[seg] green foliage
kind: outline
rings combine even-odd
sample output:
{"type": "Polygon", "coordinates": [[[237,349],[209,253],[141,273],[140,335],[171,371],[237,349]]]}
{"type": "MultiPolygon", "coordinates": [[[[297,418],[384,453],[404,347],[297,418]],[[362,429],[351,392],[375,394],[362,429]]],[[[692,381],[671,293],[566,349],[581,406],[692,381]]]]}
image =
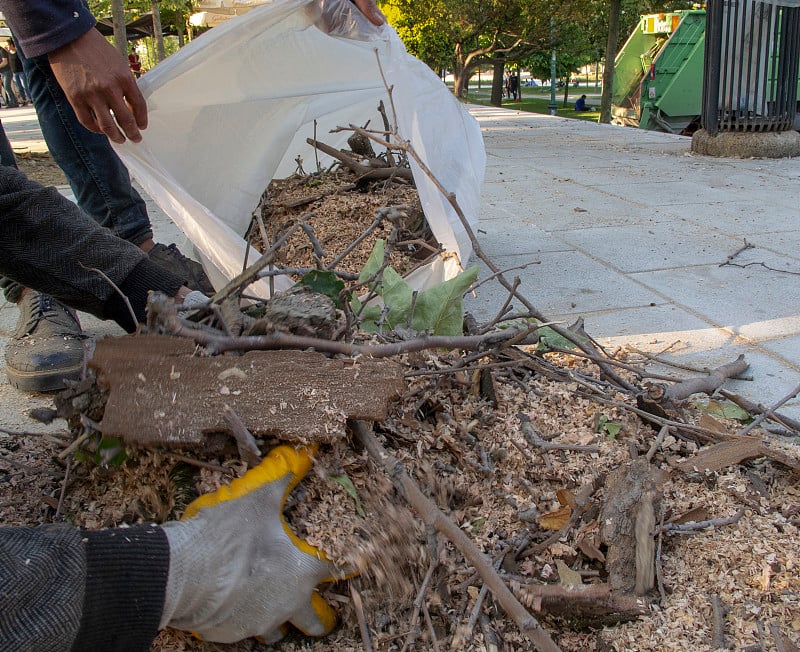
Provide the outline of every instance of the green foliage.
{"type": "Polygon", "coordinates": [[[693,401],[693,405],[699,410],[708,414],[714,417],[735,420],[745,423],[752,421],[752,417],[746,410],[731,402],[709,399],[705,401],[701,400],[693,401]]]}
{"type": "Polygon", "coordinates": [[[576,348],[575,344],[559,334],[553,329],[550,327],[543,327],[537,330],[539,337],[539,344],[536,350],[545,351],[556,348],[563,349],[572,349],[576,348]]]}
{"type": "Polygon", "coordinates": [[[333,476],[330,478],[341,485],[344,489],[354,500],[358,515],[362,517],[367,517],[358,495],[356,488],[348,476],[344,474],[345,475],[333,476]]]}
{"type": "Polygon", "coordinates": [[[598,426],[596,430],[599,433],[603,433],[611,439],[615,439],[620,432],[623,426],[619,423],[610,421],[606,415],[600,415],[598,419],[598,426]]]}
{"type": "Polygon", "coordinates": [[[95,441],[93,450],[88,446],[78,450],[74,456],[75,460],[79,462],[86,462],[97,466],[106,467],[120,467],[127,458],[127,454],[121,442],[118,438],[110,437],[101,437],[95,441]]]}
{"type": "MultiPolygon", "coordinates": [[[[368,284],[382,299],[384,307],[368,306],[362,310],[362,304],[355,297],[351,302],[354,312],[361,312],[362,328],[368,332],[376,331],[383,326],[391,329],[409,324],[413,330],[438,335],[461,335],[463,322],[463,295],[477,278],[478,267],[469,268],[454,278],[418,293],[415,300],[413,290],[393,268],[386,266],[377,279],[368,284]]],[[[359,282],[364,283],[377,275],[383,265],[385,241],[378,239],[375,244],[368,260],[359,277],[359,282]]]]}
{"type": "Polygon", "coordinates": [[[340,294],[346,285],[332,271],[312,270],[304,275],[300,280],[300,284],[305,285],[315,292],[329,297],[333,301],[337,308],[342,308],[340,294]]]}

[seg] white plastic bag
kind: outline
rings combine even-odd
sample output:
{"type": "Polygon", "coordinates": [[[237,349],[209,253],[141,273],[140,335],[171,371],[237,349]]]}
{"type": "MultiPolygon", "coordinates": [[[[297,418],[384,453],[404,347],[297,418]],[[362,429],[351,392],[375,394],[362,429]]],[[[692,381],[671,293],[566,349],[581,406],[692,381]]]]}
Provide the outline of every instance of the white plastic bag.
{"type": "MultiPolygon", "coordinates": [[[[313,169],[314,153],[305,138],[314,137],[336,147],[345,147],[349,132],[330,134],[329,129],[350,124],[383,126],[377,107],[381,99],[387,107],[391,106],[380,68],[391,91],[400,135],[410,142],[447,191],[454,193],[469,223],[476,223],[486,155],[477,123],[426,65],[408,54],[392,28],[371,26],[349,0],[275,0],[206,32],[138,80],[149,106],[149,125],[140,144],[127,143],[117,149],[133,175],[192,241],[216,287],[241,272],[246,249],[243,235],[264,189],[272,179],[293,174],[298,154],[313,169]]],[[[431,229],[447,253],[429,267],[407,279],[417,290],[453,277],[471,254],[471,245],[458,218],[444,196],[412,160],[412,170],[431,229]]],[[[257,293],[267,296],[265,282],[257,293]]],[[[331,162],[320,154],[322,166],[331,162]]]]}

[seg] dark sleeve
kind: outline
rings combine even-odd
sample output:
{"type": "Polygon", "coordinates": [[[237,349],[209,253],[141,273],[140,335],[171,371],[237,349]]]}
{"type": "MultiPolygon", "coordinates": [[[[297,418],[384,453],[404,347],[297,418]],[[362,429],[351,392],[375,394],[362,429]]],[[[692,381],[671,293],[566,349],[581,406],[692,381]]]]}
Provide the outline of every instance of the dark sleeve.
{"type": "Polygon", "coordinates": [[[0,650],[30,651],[69,650],[78,632],[84,595],[85,575],[85,559],[78,529],[67,526],[47,526],[36,528],[0,528],[0,650]]]}
{"type": "Polygon", "coordinates": [[[86,578],[82,616],[79,630],[72,647],[73,651],[98,650],[105,652],[129,652],[146,651],[157,634],[164,604],[169,568],[169,545],[165,532],[157,525],[143,525],[129,528],[121,528],[91,532],[84,531],[82,542],[85,548],[86,578]]]}
{"type": "Polygon", "coordinates": [[[33,57],[46,54],[78,38],[94,26],[96,21],[83,0],[0,0],[0,8],[18,43],[26,57],[33,57]]]}
{"type": "Polygon", "coordinates": [[[39,291],[49,294],[71,307],[91,313],[103,319],[113,319],[128,330],[132,330],[132,321],[124,303],[108,281],[92,269],[99,269],[128,296],[139,321],[144,321],[147,292],[154,289],[173,297],[184,282],[180,277],[152,263],[139,248],[102,227],[53,188],[46,188],[28,179],[14,168],[0,167],[0,274],[39,291]]]}
{"type": "Polygon", "coordinates": [[[111,652],[134,652],[147,650],[156,634],[163,609],[169,566],[169,547],[167,538],[160,526],[148,525],[93,532],[81,531],[66,524],[33,528],[0,528],[0,651],[31,652],[99,650],[111,652]]]}

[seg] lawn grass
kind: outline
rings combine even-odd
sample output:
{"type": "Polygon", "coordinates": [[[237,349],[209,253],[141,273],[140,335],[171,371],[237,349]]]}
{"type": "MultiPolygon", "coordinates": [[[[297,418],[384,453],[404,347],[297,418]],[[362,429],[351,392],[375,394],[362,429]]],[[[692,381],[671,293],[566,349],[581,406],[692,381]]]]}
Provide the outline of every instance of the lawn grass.
{"type": "MultiPolygon", "coordinates": [[[[521,102],[503,99],[502,107],[528,112],[544,114],[549,114],[550,95],[549,89],[523,87],[522,92],[521,102]]],[[[574,110],[574,101],[586,91],[582,89],[571,90],[568,106],[563,107],[563,90],[560,90],[556,100],[558,116],[590,121],[598,123],[600,113],[599,108],[600,98],[587,97],[588,104],[597,110],[578,112],[574,110]]],[[[468,102],[489,106],[490,91],[471,89],[466,98],[468,102]]]]}

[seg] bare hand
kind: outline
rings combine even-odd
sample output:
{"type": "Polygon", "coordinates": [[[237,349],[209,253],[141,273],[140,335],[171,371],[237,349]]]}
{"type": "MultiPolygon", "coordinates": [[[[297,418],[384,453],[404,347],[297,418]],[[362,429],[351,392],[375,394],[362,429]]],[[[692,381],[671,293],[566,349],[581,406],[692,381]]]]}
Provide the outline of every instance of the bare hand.
{"type": "Polygon", "coordinates": [[[375,0],[352,0],[359,9],[370,22],[377,26],[383,25],[386,21],[382,13],[377,6],[375,0]]]}
{"type": "Polygon", "coordinates": [[[91,29],[77,39],[49,53],[49,60],[54,74],[82,125],[91,131],[106,134],[112,142],[123,143],[128,138],[136,143],[142,140],[140,130],[147,127],[147,108],[145,100],[137,86],[126,59],[95,29],[91,29]]]}

